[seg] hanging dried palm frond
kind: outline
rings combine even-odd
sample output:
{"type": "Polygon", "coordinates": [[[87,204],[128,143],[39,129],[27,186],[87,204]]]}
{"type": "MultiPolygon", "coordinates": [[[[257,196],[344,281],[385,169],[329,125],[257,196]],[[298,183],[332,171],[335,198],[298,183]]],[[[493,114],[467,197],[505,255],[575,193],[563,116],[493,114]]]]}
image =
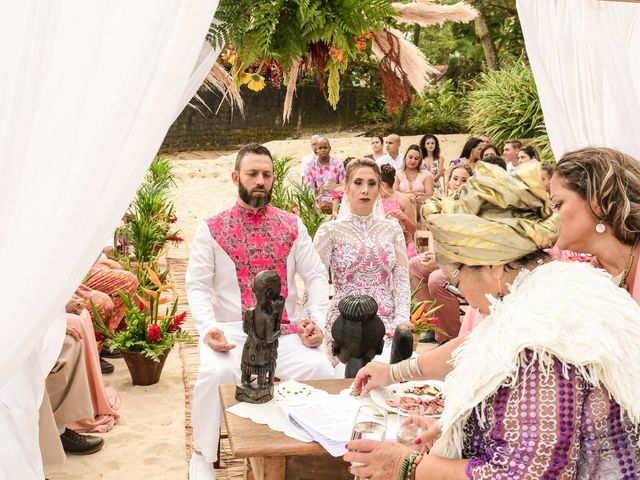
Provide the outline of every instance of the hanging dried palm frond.
{"type": "Polygon", "coordinates": [[[296,90],[297,84],[298,75],[300,70],[301,64],[301,60],[295,59],[288,75],[287,92],[285,98],[284,106],[283,111],[283,124],[288,122],[291,114],[292,108],[293,97],[296,90]]]}
{"type": "MultiPolygon", "coordinates": [[[[223,94],[223,100],[228,100],[231,107],[237,107],[242,114],[244,107],[244,103],[237,86],[230,75],[220,63],[216,62],[205,79],[203,86],[211,91],[217,90],[223,94]]],[[[203,100],[199,98],[201,102],[203,100]]]]}
{"type": "Polygon", "coordinates": [[[440,75],[439,71],[429,64],[425,56],[419,48],[412,43],[405,39],[404,35],[399,30],[391,29],[387,31],[375,33],[372,45],[373,52],[381,62],[385,58],[389,58],[390,52],[394,52],[397,48],[397,60],[391,56],[390,60],[394,63],[393,69],[400,78],[406,77],[406,79],[419,95],[427,85],[430,77],[436,77],[440,75]]]}
{"type": "Polygon", "coordinates": [[[429,0],[418,0],[411,3],[393,3],[392,6],[399,13],[394,17],[399,23],[418,24],[424,27],[428,26],[442,24],[449,21],[466,23],[474,19],[477,15],[477,11],[465,2],[460,2],[453,5],[442,5],[436,4],[429,0]]]}

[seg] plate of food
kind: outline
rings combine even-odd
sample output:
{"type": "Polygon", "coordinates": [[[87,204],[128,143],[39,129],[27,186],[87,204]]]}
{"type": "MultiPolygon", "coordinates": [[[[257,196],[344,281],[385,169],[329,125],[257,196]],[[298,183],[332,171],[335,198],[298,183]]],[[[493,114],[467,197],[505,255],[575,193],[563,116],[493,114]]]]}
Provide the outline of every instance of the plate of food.
{"type": "Polygon", "coordinates": [[[412,381],[404,383],[395,384],[382,388],[373,389],[370,393],[371,398],[378,406],[394,413],[398,413],[398,408],[408,409],[415,408],[416,412],[420,407],[424,408],[424,414],[428,416],[440,416],[444,408],[444,382],[437,380],[425,380],[423,381],[412,381]]]}

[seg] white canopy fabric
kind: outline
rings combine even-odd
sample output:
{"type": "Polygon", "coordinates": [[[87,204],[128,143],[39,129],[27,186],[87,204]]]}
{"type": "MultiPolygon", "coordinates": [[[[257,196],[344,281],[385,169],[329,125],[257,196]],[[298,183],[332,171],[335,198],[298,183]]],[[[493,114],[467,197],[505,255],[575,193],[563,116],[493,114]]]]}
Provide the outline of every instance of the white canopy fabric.
{"type": "Polygon", "coordinates": [[[5,229],[0,238],[0,304],[2,308],[0,354],[0,480],[43,478],[37,441],[37,411],[42,395],[44,377],[60,347],[61,312],[118,223],[172,122],[197,90],[218,54],[203,42],[219,0],[0,0],[0,215],[5,229]]]}
{"type": "Polygon", "coordinates": [[[640,4],[634,3],[588,0],[517,0],[517,8],[525,40],[527,52],[535,79],[553,152],[557,160],[564,152],[588,146],[605,146],[619,149],[640,160],[640,42],[640,4]]]}

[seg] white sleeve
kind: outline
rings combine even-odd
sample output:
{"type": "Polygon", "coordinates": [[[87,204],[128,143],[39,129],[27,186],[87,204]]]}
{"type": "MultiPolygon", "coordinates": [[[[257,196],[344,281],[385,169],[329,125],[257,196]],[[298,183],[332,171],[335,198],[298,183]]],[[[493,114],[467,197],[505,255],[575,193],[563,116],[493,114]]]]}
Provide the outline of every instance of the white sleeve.
{"type": "Polygon", "coordinates": [[[196,230],[191,249],[185,282],[185,286],[190,310],[200,336],[204,337],[209,330],[217,325],[213,308],[213,302],[215,295],[213,285],[215,270],[214,242],[206,222],[201,222],[196,230]]]}
{"type": "Polygon", "coordinates": [[[325,268],[320,258],[302,221],[298,217],[298,236],[294,244],[294,255],[296,271],[304,281],[305,286],[304,305],[302,314],[307,315],[318,325],[324,329],[329,303],[329,295],[328,276],[325,268]]]}

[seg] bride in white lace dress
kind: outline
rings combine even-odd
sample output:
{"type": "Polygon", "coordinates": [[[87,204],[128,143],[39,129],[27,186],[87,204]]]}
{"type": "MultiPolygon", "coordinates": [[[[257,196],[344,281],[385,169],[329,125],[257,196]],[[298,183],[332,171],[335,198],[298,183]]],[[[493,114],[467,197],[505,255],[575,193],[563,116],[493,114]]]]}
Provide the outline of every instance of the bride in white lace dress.
{"type": "MultiPolygon", "coordinates": [[[[335,291],[328,313],[325,338],[330,348],[332,340],[331,326],[339,314],[337,305],[342,298],[355,294],[368,294],[378,302],[378,313],[386,327],[385,345],[390,346],[396,325],[409,321],[411,295],[405,242],[403,233],[398,221],[384,218],[380,198],[380,171],[375,162],[367,159],[358,159],[350,162],[347,168],[345,194],[338,219],[321,225],[315,237],[314,244],[325,266],[330,270],[335,291]]],[[[389,348],[384,352],[388,355],[389,348]]]]}

